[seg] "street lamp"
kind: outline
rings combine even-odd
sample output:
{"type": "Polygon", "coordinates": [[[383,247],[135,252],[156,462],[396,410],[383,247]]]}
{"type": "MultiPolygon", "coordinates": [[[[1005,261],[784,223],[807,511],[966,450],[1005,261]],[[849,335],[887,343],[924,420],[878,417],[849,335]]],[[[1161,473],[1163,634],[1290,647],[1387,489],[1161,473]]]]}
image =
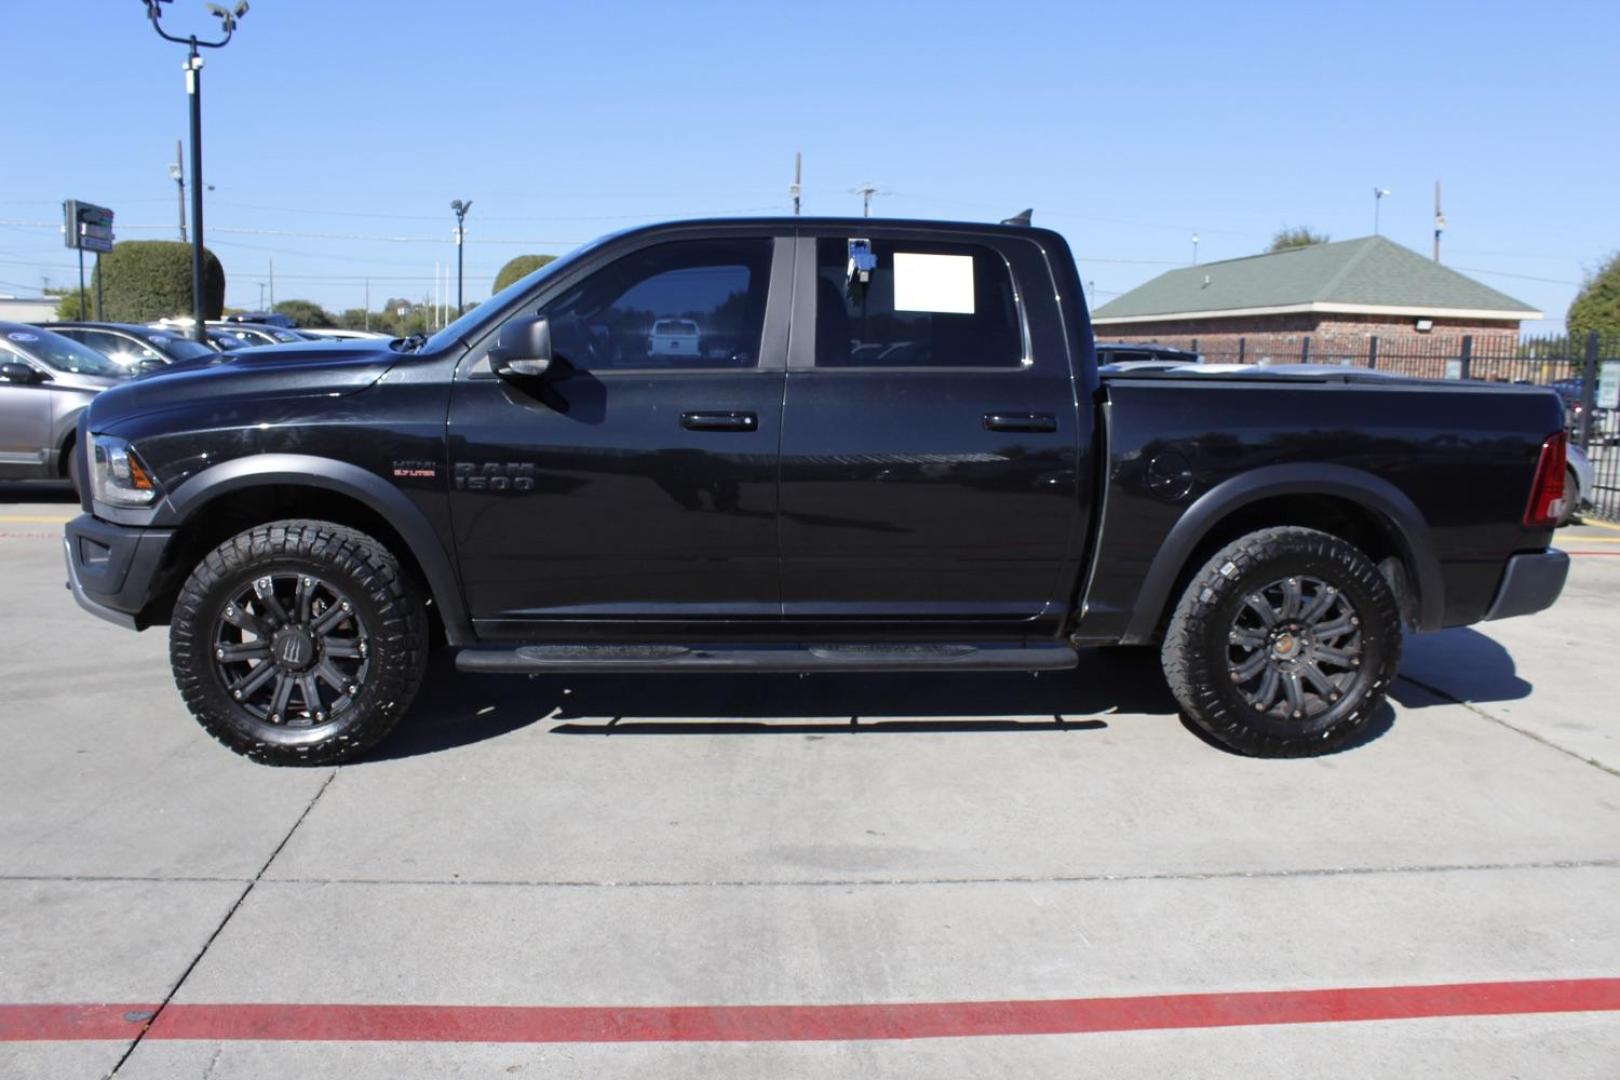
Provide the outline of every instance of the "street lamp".
{"type": "Polygon", "coordinates": [[[201,71],[203,64],[198,49],[203,48],[221,48],[230,42],[238,21],[250,10],[247,0],[240,0],[230,12],[214,4],[207,4],[208,11],[221,20],[223,37],[216,41],[202,41],[194,34],[184,37],[170,35],[161,27],[161,5],[173,0],[142,0],[147,16],[157,34],[164,40],[187,46],[189,51],[184,66],[190,109],[191,202],[193,287],[193,335],[198,342],[206,344],[203,217],[203,182],[201,140],[201,71]]]}
{"type": "Polygon", "coordinates": [[[1380,220],[1379,213],[1382,198],[1386,197],[1392,194],[1390,189],[1378,187],[1374,187],[1375,203],[1375,221],[1374,236],[1379,235],[1380,229],[1380,220]]]}
{"type": "Polygon", "coordinates": [[[455,237],[457,249],[457,318],[463,313],[463,261],[464,239],[464,219],[472,204],[471,200],[464,201],[457,198],[451,202],[450,206],[456,217],[455,237]]]}

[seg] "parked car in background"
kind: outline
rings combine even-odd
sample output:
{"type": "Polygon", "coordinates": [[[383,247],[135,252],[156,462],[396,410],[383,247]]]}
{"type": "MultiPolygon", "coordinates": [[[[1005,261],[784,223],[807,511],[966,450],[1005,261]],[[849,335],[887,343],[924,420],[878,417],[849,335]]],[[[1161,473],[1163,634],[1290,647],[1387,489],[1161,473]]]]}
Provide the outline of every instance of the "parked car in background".
{"type": "Polygon", "coordinates": [[[1595,472],[1592,460],[1581,447],[1572,442],[1567,447],[1567,467],[1565,501],[1565,508],[1560,520],[1560,525],[1570,524],[1583,506],[1590,505],[1595,482],[1595,472]]]}
{"type": "Polygon", "coordinates": [[[296,323],[291,317],[284,314],[273,312],[238,312],[224,317],[221,322],[226,323],[249,324],[260,326],[270,326],[291,329],[296,328],[296,323]]]}
{"type": "Polygon", "coordinates": [[[0,322],[0,479],[74,479],[71,464],[78,417],[96,393],[128,377],[127,372],[105,356],[69,338],[26,324],[0,322]]]}
{"type": "Polygon", "coordinates": [[[275,325],[263,325],[223,321],[208,323],[209,327],[248,346],[290,344],[314,339],[299,330],[275,325]]]}
{"type": "Polygon", "coordinates": [[[1097,342],[1096,347],[1098,365],[1114,365],[1152,363],[1180,364],[1201,363],[1203,359],[1198,353],[1163,345],[1116,342],[1097,342]]]}
{"type": "Polygon", "coordinates": [[[647,352],[649,357],[679,357],[690,358],[700,356],[701,332],[697,323],[689,319],[660,319],[655,321],[649,335],[647,352]]]}
{"type": "MultiPolygon", "coordinates": [[[[1557,391],[1564,402],[1572,434],[1580,430],[1584,409],[1583,397],[1585,386],[1584,376],[1576,376],[1547,384],[1557,391]]],[[[1614,423],[1614,411],[1594,404],[1591,421],[1591,433],[1597,443],[1603,445],[1615,445],[1620,442],[1620,431],[1614,423]]]]}
{"type": "Polygon", "coordinates": [[[185,329],[105,322],[76,321],[45,324],[42,328],[85,345],[113,361],[127,374],[141,374],[179,362],[216,356],[218,350],[193,340],[185,329]]]}
{"type": "Polygon", "coordinates": [[[299,328],[299,332],[307,338],[318,340],[385,340],[390,339],[392,335],[374,331],[330,328],[299,328]]]}

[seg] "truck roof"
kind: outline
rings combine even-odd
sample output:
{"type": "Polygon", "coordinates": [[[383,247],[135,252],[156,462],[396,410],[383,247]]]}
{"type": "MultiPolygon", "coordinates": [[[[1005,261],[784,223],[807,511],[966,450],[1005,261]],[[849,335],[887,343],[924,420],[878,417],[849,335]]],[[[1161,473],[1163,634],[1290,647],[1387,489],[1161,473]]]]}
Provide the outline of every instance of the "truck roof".
{"type": "Polygon", "coordinates": [[[983,222],[948,220],[865,217],[826,217],[779,215],[750,217],[722,217],[681,219],[635,226],[609,234],[601,239],[618,238],[662,230],[711,228],[834,229],[856,232],[875,229],[987,233],[1018,237],[1062,240],[1058,233],[1040,227],[983,222]]]}

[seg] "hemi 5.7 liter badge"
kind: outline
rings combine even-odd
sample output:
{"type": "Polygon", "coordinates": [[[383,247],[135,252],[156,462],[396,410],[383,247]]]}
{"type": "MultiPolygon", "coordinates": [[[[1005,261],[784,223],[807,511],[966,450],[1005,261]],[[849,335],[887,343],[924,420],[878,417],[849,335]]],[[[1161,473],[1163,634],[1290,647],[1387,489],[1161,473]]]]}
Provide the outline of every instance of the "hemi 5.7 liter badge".
{"type": "Polygon", "coordinates": [[[392,475],[396,478],[435,478],[438,473],[435,463],[431,461],[404,460],[392,462],[392,475]]]}

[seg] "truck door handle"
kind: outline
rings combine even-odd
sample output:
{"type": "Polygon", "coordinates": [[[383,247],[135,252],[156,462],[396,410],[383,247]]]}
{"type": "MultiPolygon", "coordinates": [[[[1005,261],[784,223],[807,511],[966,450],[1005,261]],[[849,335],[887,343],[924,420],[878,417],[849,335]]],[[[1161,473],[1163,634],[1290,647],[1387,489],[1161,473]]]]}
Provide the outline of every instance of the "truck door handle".
{"type": "Polygon", "coordinates": [[[1057,431],[1058,425],[1054,414],[1046,413],[997,413],[986,413],[983,417],[983,424],[986,430],[994,431],[1049,433],[1057,431]]]}
{"type": "Polygon", "coordinates": [[[757,414],[750,412],[682,412],[680,420],[682,428],[697,431],[722,431],[751,432],[757,430],[758,424],[757,414]]]}

